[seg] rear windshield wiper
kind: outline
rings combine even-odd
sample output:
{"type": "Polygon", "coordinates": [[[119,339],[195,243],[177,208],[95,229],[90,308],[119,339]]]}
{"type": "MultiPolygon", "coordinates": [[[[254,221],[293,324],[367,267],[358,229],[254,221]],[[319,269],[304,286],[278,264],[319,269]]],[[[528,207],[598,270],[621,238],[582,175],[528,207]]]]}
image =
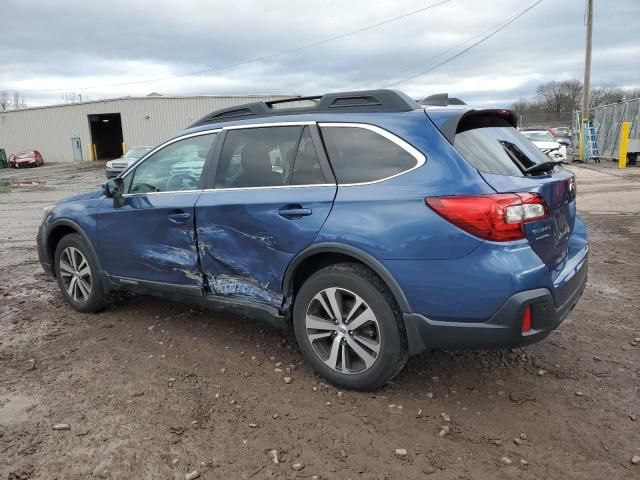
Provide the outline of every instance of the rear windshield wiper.
{"type": "Polygon", "coordinates": [[[557,160],[555,161],[546,161],[532,166],[524,169],[525,174],[531,173],[535,173],[539,171],[543,171],[552,169],[556,166],[561,164],[563,160],[557,160]]]}

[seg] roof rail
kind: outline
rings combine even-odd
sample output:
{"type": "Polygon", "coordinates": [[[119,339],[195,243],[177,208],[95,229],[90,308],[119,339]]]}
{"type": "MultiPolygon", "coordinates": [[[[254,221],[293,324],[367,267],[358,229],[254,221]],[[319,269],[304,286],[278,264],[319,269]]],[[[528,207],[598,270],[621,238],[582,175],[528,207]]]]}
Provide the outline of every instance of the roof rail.
{"type": "Polygon", "coordinates": [[[439,93],[426,97],[418,102],[422,105],[431,106],[438,106],[461,105],[466,105],[466,103],[459,99],[454,97],[449,97],[447,93],[439,93]]]}
{"type": "Polygon", "coordinates": [[[255,102],[236,106],[214,111],[192,124],[189,128],[198,126],[228,121],[269,116],[314,113],[330,113],[342,111],[357,112],[401,112],[414,110],[420,108],[418,104],[404,93],[396,90],[382,89],[378,90],[369,90],[333,93],[317,96],[295,97],[264,102],[255,102]],[[316,104],[308,106],[285,108],[273,108],[278,104],[310,101],[316,104]]]}

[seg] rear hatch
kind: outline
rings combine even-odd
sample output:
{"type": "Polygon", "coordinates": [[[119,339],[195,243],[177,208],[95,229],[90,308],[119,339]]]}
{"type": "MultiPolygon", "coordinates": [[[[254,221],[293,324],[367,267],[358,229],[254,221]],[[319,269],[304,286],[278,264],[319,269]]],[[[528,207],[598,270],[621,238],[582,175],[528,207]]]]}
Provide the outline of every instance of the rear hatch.
{"type": "Polygon", "coordinates": [[[454,135],[450,135],[454,148],[472,165],[477,169],[488,184],[498,193],[526,193],[539,196],[543,200],[547,211],[544,217],[523,223],[526,238],[533,249],[551,271],[556,268],[568,255],[569,240],[574,227],[576,212],[575,195],[576,191],[574,175],[549,158],[515,128],[517,120],[512,112],[505,110],[470,110],[459,116],[454,135]]]}

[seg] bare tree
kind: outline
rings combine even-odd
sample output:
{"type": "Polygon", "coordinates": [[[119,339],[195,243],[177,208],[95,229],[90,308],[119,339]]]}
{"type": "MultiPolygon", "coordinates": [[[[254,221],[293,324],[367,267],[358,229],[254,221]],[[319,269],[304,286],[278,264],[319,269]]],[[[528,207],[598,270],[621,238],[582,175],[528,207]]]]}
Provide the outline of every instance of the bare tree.
{"type": "Polygon", "coordinates": [[[7,91],[3,91],[1,92],[0,93],[0,111],[7,110],[10,106],[9,94],[7,91]]]}
{"type": "Polygon", "coordinates": [[[61,99],[66,103],[74,103],[78,101],[78,95],[74,92],[67,92],[62,95],[61,99]]]}
{"type": "Polygon", "coordinates": [[[21,109],[26,107],[26,104],[24,98],[20,93],[19,91],[14,91],[13,94],[13,98],[12,103],[11,105],[13,109],[21,109]]]}
{"type": "Polygon", "coordinates": [[[75,92],[70,92],[63,94],[61,98],[62,99],[64,103],[73,103],[80,102],[88,100],[88,97],[85,96],[83,100],[83,94],[79,94],[75,92]]]}
{"type": "Polygon", "coordinates": [[[578,80],[569,80],[560,82],[552,81],[539,86],[536,91],[538,103],[548,112],[558,113],[565,112],[570,112],[578,109],[582,98],[583,90],[582,83],[578,80]]]}
{"type": "Polygon", "coordinates": [[[625,92],[624,97],[626,99],[635,99],[640,98],[640,88],[635,88],[633,89],[628,89],[623,92],[625,92]]]}
{"type": "Polygon", "coordinates": [[[603,105],[619,102],[625,99],[626,91],[619,87],[598,87],[591,89],[590,100],[590,104],[592,108],[603,105]]]}
{"type": "MultiPolygon", "coordinates": [[[[560,82],[549,82],[539,86],[536,90],[536,96],[532,98],[522,98],[512,104],[511,109],[518,113],[520,122],[524,125],[546,125],[567,123],[571,121],[572,112],[581,109],[582,83],[576,80],[560,82]]],[[[619,87],[596,87],[591,90],[590,99],[592,108],[625,100],[640,98],[640,88],[626,89],[619,87]]]]}
{"type": "Polygon", "coordinates": [[[525,98],[520,98],[515,102],[511,105],[511,109],[519,114],[532,110],[534,103],[529,100],[525,98]]]}

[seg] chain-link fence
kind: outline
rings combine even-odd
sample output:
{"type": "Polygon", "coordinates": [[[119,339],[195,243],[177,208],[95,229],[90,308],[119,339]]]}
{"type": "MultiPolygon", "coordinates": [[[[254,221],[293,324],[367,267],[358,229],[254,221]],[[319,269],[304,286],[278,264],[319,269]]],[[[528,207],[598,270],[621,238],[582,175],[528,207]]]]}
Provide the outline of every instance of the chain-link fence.
{"type": "MultiPolygon", "coordinates": [[[[599,153],[601,158],[608,159],[617,159],[619,155],[620,134],[621,122],[632,122],[629,139],[640,139],[640,99],[633,99],[594,108],[591,111],[591,116],[597,135],[599,153]]],[[[580,116],[577,111],[574,118],[574,131],[580,124],[580,116]]]]}
{"type": "Polygon", "coordinates": [[[570,127],[572,124],[572,112],[525,112],[518,114],[518,124],[521,128],[532,127],[570,127]]]}

